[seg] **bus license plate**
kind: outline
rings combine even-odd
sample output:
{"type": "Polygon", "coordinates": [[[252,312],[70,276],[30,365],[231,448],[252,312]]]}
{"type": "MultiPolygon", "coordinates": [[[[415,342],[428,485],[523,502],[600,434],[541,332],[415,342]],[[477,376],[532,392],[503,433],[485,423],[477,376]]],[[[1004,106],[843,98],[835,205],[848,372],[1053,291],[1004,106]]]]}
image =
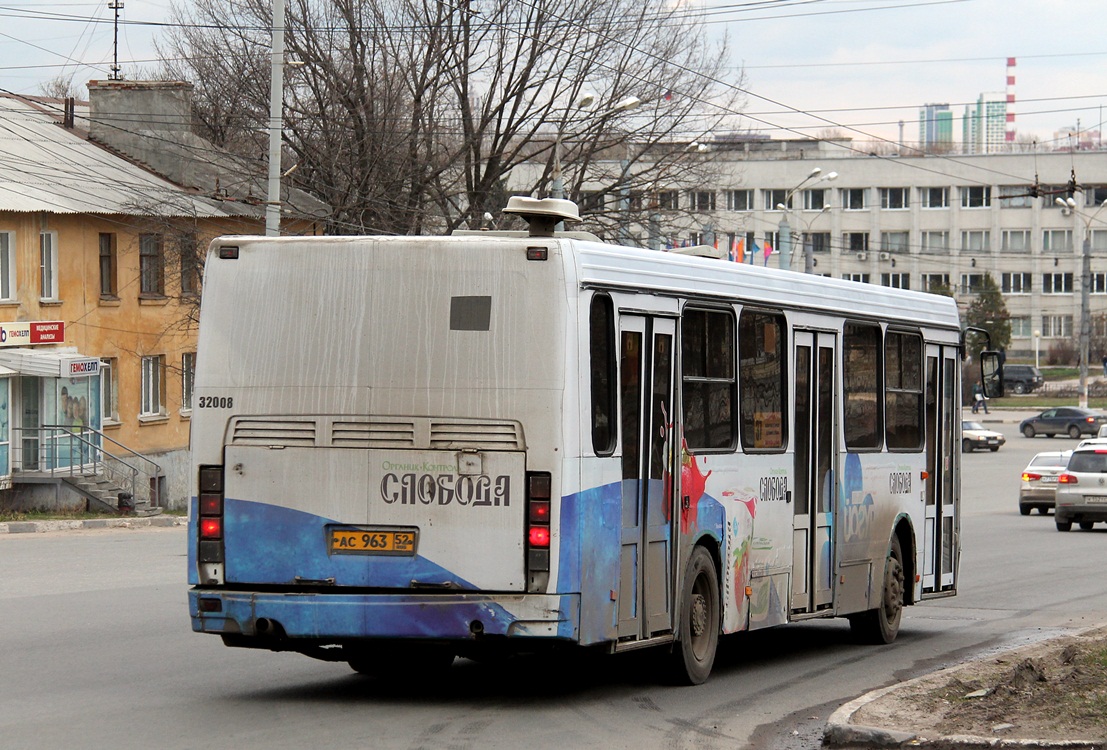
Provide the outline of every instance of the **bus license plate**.
{"type": "Polygon", "coordinates": [[[415,556],[418,538],[418,528],[335,528],[330,531],[329,549],[332,554],[362,554],[408,556],[415,556]]]}

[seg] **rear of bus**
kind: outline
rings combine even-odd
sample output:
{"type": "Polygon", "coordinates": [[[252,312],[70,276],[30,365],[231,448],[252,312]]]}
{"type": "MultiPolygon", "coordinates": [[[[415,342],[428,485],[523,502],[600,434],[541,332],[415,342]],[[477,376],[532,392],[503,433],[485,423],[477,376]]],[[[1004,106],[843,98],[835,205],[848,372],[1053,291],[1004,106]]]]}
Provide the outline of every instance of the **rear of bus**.
{"type": "Polygon", "coordinates": [[[421,238],[239,238],[213,242],[205,270],[192,424],[193,482],[189,538],[190,611],[194,630],[222,635],[227,645],[297,651],[323,659],[348,661],[359,670],[435,652],[451,658],[469,648],[525,639],[574,640],[579,603],[575,594],[549,593],[551,524],[556,522],[560,464],[575,450],[560,421],[566,409],[566,330],[575,315],[558,241],[487,237],[421,238]]]}

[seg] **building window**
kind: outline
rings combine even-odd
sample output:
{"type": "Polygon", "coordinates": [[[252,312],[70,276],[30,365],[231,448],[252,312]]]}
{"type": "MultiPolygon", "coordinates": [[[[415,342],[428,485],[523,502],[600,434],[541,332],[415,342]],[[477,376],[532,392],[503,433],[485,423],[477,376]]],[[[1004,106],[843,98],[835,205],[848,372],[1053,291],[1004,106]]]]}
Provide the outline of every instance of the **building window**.
{"type": "Polygon", "coordinates": [[[803,210],[810,210],[821,211],[829,205],[827,199],[828,189],[810,189],[803,192],[803,210]]]}
{"type": "Polygon", "coordinates": [[[762,189],[764,211],[774,211],[779,210],[777,206],[783,204],[788,208],[792,208],[792,197],[788,195],[788,190],[762,189]]]}
{"type": "Polygon", "coordinates": [[[881,445],[881,370],[881,329],[875,325],[856,323],[846,323],[843,335],[843,376],[845,396],[844,410],[845,414],[844,425],[846,447],[850,449],[878,449],[881,445]]]}
{"type": "Polygon", "coordinates": [[[968,186],[961,188],[961,208],[985,208],[991,205],[991,186],[968,186]]]}
{"type": "Polygon", "coordinates": [[[1034,199],[1031,195],[1032,186],[1028,185],[1008,185],[998,187],[999,204],[1000,208],[1032,208],[1034,199]]]}
{"type": "Polygon", "coordinates": [[[867,190],[864,188],[841,189],[842,205],[843,210],[863,210],[867,208],[866,199],[866,194],[867,190]]]}
{"type": "Polygon", "coordinates": [[[1107,201],[1107,186],[1101,185],[1096,186],[1084,186],[1085,205],[1089,207],[1096,207],[1100,206],[1107,201]]]}
{"type": "Polygon", "coordinates": [[[932,293],[949,291],[950,283],[949,274],[935,273],[922,274],[922,287],[923,291],[932,293]]]}
{"type": "Polygon", "coordinates": [[[16,291],[15,270],[15,258],[14,254],[15,244],[14,232],[0,232],[0,300],[14,300],[16,291]]]}
{"type": "Polygon", "coordinates": [[[910,289],[910,283],[909,279],[910,275],[907,273],[881,273],[881,285],[887,287],[903,289],[910,289]]]}
{"type": "Polygon", "coordinates": [[[881,251],[891,253],[905,254],[909,252],[909,232],[903,231],[895,232],[883,232],[881,235],[881,251]]]}
{"type": "Polygon", "coordinates": [[[181,240],[179,245],[180,265],[180,287],[182,295],[193,295],[199,291],[199,250],[195,235],[185,235],[181,240]]]}
{"type": "Polygon", "coordinates": [[[864,232],[852,232],[843,234],[842,244],[845,251],[853,253],[863,253],[869,251],[869,234],[864,232]]]}
{"type": "Polygon", "coordinates": [[[681,332],[683,367],[683,395],[682,407],[687,445],[690,449],[732,450],[736,443],[736,423],[734,409],[736,392],[734,319],[730,312],[686,309],[681,322],[681,332]]]}
{"type": "Polygon", "coordinates": [[[658,193],[658,205],[661,210],[679,210],[679,192],[674,190],[666,190],[658,193]]]}
{"type": "Polygon", "coordinates": [[[182,411],[191,411],[193,403],[193,393],[195,370],[195,352],[187,352],[182,354],[181,370],[182,382],[182,388],[181,407],[182,411]]]}
{"type": "Polygon", "coordinates": [[[919,188],[922,207],[932,209],[949,207],[949,187],[933,187],[929,188],[919,188]]]}
{"type": "Polygon", "coordinates": [[[845,280],[853,281],[863,283],[870,283],[870,273],[846,273],[841,276],[845,280]]]}
{"type": "Polygon", "coordinates": [[[1071,338],[1073,334],[1073,315],[1042,315],[1041,333],[1043,338],[1071,338]]]}
{"type": "Polygon", "coordinates": [[[963,253],[991,253],[990,240],[990,232],[986,230],[973,230],[971,231],[962,231],[961,236],[961,249],[963,253]]]}
{"type": "Polygon", "coordinates": [[[1095,294],[1103,294],[1107,293],[1107,274],[1101,272],[1099,273],[1093,273],[1091,277],[1090,293],[1095,294]]]}
{"type": "Polygon", "coordinates": [[[689,191],[689,208],[693,211],[701,212],[716,211],[716,193],[713,191],[689,191]]]}
{"type": "Polygon", "coordinates": [[[1042,294],[1071,294],[1073,291],[1073,273],[1044,273],[1042,279],[1042,294]]]}
{"type": "Polygon", "coordinates": [[[948,231],[925,231],[921,233],[921,239],[920,252],[926,254],[949,254],[949,235],[948,231]]]}
{"type": "Polygon", "coordinates": [[[100,297],[114,298],[117,294],[116,275],[116,236],[111,233],[99,233],[99,261],[100,297]]]}
{"type": "Polygon", "coordinates": [[[1027,272],[1008,273],[1006,272],[1001,274],[1001,292],[1005,294],[1028,294],[1032,293],[1032,274],[1027,272]]]}
{"type": "Polygon", "coordinates": [[[1001,252],[1008,253],[1029,253],[1031,250],[1031,234],[1029,230],[1011,230],[1002,232],[1001,243],[1001,252]]]}
{"type": "Polygon", "coordinates": [[[805,251],[809,249],[815,253],[829,253],[831,244],[830,239],[832,235],[828,232],[812,232],[803,235],[803,248],[805,251]]]}
{"type": "Polygon", "coordinates": [[[885,440],[889,450],[916,450],[922,445],[923,403],[923,345],[921,335],[890,332],[886,335],[884,353],[886,434],[885,440]]]}
{"type": "Polygon", "coordinates": [[[1013,316],[1009,319],[1011,324],[1011,333],[1012,337],[1031,337],[1033,333],[1030,316],[1013,316]]]}
{"type": "Polygon", "coordinates": [[[910,203],[909,198],[910,188],[880,188],[881,202],[881,208],[891,210],[901,210],[909,208],[910,203]]]}
{"type": "Polygon", "coordinates": [[[1043,240],[1042,253],[1071,253],[1073,250],[1073,243],[1072,230],[1043,230],[1043,240]]]}
{"type": "Polygon", "coordinates": [[[118,403],[117,360],[113,358],[103,358],[101,362],[101,393],[103,422],[119,422],[118,403]]]}
{"type": "Polygon", "coordinates": [[[163,245],[161,236],[154,234],[142,234],[140,238],[140,295],[164,296],[164,278],[163,245]]]}
{"type": "Polygon", "coordinates": [[[164,356],[143,356],[141,360],[141,401],[140,416],[164,416],[164,356]]]}
{"type": "Polygon", "coordinates": [[[57,300],[59,296],[57,275],[58,271],[57,232],[40,232],[40,297],[44,300],[57,300]]]}
{"type": "Polygon", "coordinates": [[[984,274],[976,273],[971,274],[961,274],[960,289],[960,293],[965,294],[979,294],[983,289],[983,284],[984,274]]]}
{"type": "Polygon", "coordinates": [[[594,212],[603,211],[605,204],[605,194],[601,191],[580,191],[576,196],[576,202],[581,212],[594,212]]]}
{"type": "Polygon", "coordinates": [[[788,416],[785,406],[788,392],[788,372],[785,355],[788,338],[788,330],[784,315],[747,309],[742,312],[739,322],[739,403],[742,447],[747,450],[779,450],[784,449],[788,416]]]}
{"type": "Polygon", "coordinates": [[[753,190],[726,190],[727,200],[727,209],[731,211],[750,211],[754,209],[753,200],[753,190]]]}

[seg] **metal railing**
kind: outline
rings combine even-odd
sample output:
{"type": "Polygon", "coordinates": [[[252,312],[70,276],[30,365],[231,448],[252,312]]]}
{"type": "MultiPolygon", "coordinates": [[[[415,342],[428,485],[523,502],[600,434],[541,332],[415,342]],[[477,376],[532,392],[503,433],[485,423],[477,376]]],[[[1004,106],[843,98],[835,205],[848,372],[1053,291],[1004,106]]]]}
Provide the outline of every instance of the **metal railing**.
{"type": "Polygon", "coordinates": [[[152,507],[160,505],[158,494],[162,472],[160,465],[100,431],[86,426],[44,425],[38,428],[13,428],[12,456],[14,466],[20,466],[24,473],[32,472],[57,477],[81,478],[102,477],[119,488],[129,492],[136,503],[146,502],[152,507]]]}

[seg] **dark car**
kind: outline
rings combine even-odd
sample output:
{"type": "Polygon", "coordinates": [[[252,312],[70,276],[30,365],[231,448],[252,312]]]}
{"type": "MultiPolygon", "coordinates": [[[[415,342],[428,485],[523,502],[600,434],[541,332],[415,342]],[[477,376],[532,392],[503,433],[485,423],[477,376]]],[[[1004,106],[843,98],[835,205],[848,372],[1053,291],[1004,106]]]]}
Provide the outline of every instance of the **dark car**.
{"type": "Polygon", "coordinates": [[[1003,366],[1003,384],[1005,392],[1011,392],[1017,394],[1029,393],[1042,386],[1044,380],[1041,372],[1037,367],[1029,365],[1010,364],[1003,366]]]}
{"type": "Polygon", "coordinates": [[[1020,425],[1020,430],[1025,437],[1033,438],[1037,435],[1046,435],[1051,437],[1058,434],[1065,434],[1075,439],[1085,434],[1096,435],[1102,425],[1107,424],[1107,415],[1079,407],[1058,407],[1043,411],[1038,415],[1024,420],[1020,425]]]}

